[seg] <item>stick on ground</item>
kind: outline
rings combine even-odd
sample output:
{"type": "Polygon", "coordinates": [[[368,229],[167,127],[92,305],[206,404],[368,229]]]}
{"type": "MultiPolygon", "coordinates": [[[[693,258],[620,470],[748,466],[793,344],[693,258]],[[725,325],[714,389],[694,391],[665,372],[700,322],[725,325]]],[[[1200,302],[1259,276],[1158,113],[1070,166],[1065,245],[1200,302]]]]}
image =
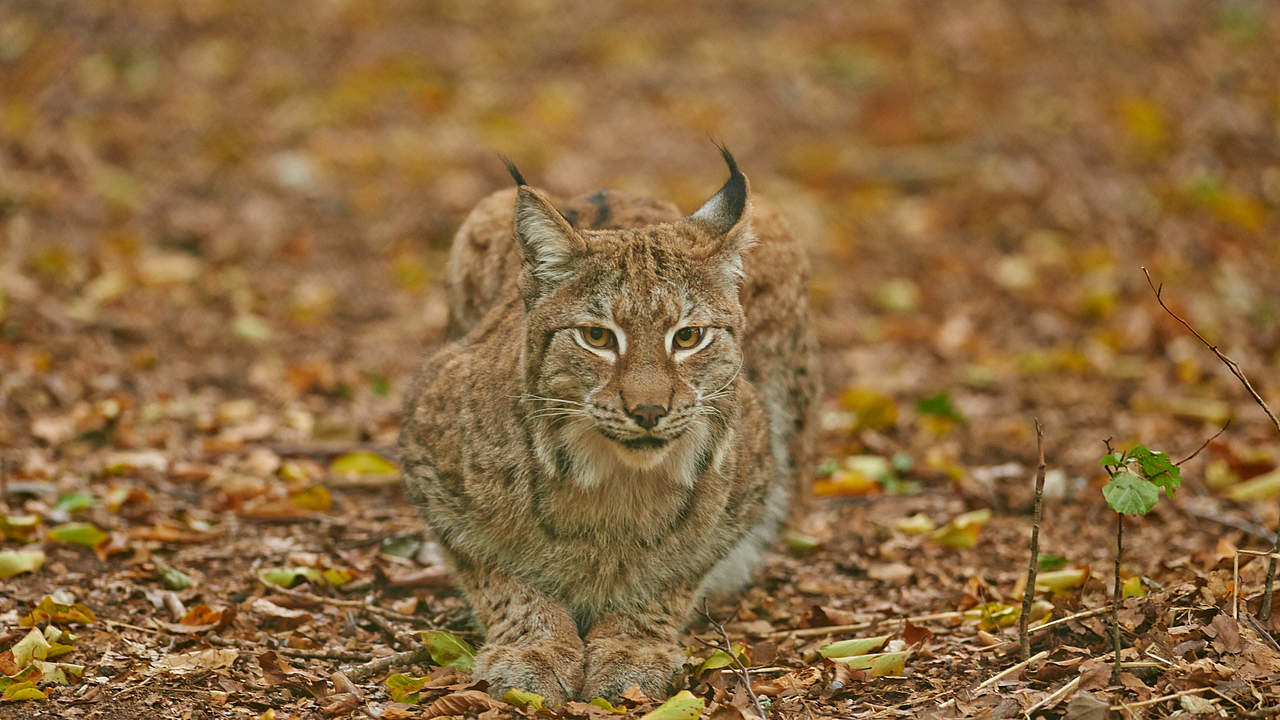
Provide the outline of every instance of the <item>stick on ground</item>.
{"type": "Polygon", "coordinates": [[[1038,568],[1039,544],[1039,534],[1042,517],[1043,494],[1046,466],[1044,453],[1042,428],[1036,418],[1034,424],[1036,433],[1038,454],[1038,465],[1035,482],[1032,532],[1030,544],[1030,557],[1021,613],[1019,619],[1019,633],[1022,656],[1025,661],[1031,657],[1029,635],[1027,629],[1035,591],[1035,585],[1038,568]]]}

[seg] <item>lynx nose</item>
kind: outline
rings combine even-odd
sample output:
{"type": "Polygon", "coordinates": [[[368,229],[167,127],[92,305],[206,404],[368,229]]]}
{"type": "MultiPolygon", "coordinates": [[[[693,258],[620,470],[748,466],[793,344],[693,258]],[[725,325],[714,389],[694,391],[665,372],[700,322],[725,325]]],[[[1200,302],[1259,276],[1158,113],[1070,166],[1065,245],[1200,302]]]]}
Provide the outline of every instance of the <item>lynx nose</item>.
{"type": "Polygon", "coordinates": [[[667,409],[662,406],[649,404],[635,406],[630,410],[630,414],[641,427],[645,429],[651,429],[657,424],[659,420],[667,414],[667,409]]]}

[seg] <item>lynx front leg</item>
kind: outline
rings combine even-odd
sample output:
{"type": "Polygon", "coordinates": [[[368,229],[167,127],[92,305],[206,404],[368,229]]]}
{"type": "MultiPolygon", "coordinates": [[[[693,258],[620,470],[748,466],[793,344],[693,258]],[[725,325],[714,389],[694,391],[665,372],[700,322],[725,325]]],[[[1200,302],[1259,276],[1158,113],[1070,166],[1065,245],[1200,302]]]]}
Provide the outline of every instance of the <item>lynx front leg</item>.
{"type": "Polygon", "coordinates": [[[534,692],[554,703],[562,703],[575,697],[582,686],[584,673],[584,647],[574,622],[567,610],[544,593],[504,573],[471,570],[460,573],[460,581],[485,632],[485,642],[476,655],[475,677],[488,681],[490,694],[499,698],[512,688],[534,692]]]}
{"type": "Polygon", "coordinates": [[[586,677],[581,696],[586,699],[598,696],[615,701],[625,689],[635,685],[651,698],[665,698],[671,677],[684,658],[684,653],[676,641],[688,617],[695,594],[693,588],[669,593],[650,601],[647,606],[633,613],[603,615],[586,634],[586,677]]]}

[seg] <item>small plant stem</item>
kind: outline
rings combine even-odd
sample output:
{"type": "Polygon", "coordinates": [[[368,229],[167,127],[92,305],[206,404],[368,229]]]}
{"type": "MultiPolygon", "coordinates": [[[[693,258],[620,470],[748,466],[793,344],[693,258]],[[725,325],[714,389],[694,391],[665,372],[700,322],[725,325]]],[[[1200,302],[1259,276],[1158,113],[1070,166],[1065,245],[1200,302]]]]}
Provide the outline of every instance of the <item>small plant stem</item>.
{"type": "Polygon", "coordinates": [[[1269,622],[1272,610],[1273,592],[1273,585],[1277,567],[1277,560],[1276,556],[1280,551],[1280,522],[1278,522],[1276,539],[1273,545],[1272,553],[1268,561],[1268,568],[1262,603],[1259,613],[1258,618],[1264,625],[1269,622]]]}
{"type": "Polygon", "coordinates": [[[1044,453],[1042,428],[1036,418],[1034,424],[1036,433],[1038,454],[1038,465],[1035,483],[1033,510],[1033,521],[1030,545],[1030,557],[1021,613],[1019,619],[1019,633],[1022,656],[1025,661],[1031,657],[1030,642],[1028,631],[1029,618],[1034,599],[1035,585],[1038,568],[1039,544],[1039,535],[1042,518],[1043,491],[1045,479],[1046,466],[1044,453]]]}
{"type": "Polygon", "coordinates": [[[1117,512],[1116,539],[1116,550],[1114,566],[1114,585],[1112,609],[1112,626],[1114,661],[1111,679],[1112,684],[1118,684],[1121,671],[1121,634],[1118,613],[1122,597],[1121,566],[1124,519],[1123,513],[1117,512]]]}

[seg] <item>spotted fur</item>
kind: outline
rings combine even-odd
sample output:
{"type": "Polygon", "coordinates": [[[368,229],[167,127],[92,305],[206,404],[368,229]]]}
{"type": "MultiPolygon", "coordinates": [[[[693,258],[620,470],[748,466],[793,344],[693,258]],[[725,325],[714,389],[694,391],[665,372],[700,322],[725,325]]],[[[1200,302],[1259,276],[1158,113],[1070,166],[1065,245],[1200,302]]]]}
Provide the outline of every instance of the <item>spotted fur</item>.
{"type": "Polygon", "coordinates": [[[748,578],[796,505],[812,460],[813,402],[819,390],[806,290],[806,260],[774,208],[750,194],[749,184],[726,150],[731,178],[702,208],[685,218],[668,204],[604,190],[558,204],[512,169],[519,187],[493,194],[479,203],[458,231],[449,265],[452,343],[428,357],[408,397],[399,448],[407,488],[444,550],[486,636],[475,669],[496,695],[516,686],[554,700],[617,696],[631,684],[660,697],[683,656],[676,639],[700,597],[736,591],[748,578]],[[675,348],[672,337],[683,327],[707,328],[693,348],[675,348]],[[595,347],[582,333],[583,326],[610,330],[613,349],[595,347]]]}

